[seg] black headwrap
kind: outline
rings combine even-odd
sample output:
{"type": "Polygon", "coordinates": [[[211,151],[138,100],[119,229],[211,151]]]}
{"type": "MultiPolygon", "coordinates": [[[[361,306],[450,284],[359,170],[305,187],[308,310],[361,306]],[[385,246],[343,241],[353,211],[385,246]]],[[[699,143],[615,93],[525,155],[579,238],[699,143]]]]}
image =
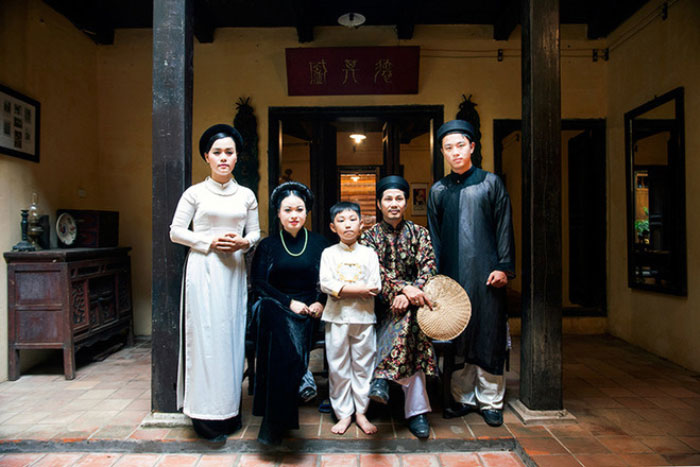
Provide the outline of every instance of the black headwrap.
{"type": "Polygon", "coordinates": [[[209,152],[214,142],[223,138],[231,137],[234,141],[237,153],[241,151],[243,147],[243,139],[239,132],[231,126],[226,124],[217,124],[208,128],[201,136],[199,142],[199,149],[201,157],[206,160],[205,157],[205,153],[209,152]]]}
{"type": "Polygon", "coordinates": [[[470,142],[474,142],[476,133],[472,124],[463,120],[451,120],[440,126],[437,132],[437,141],[439,146],[441,147],[443,138],[448,134],[453,133],[459,133],[464,135],[468,138],[470,142]]]}
{"type": "Polygon", "coordinates": [[[376,188],[376,197],[379,201],[382,197],[384,192],[388,189],[398,189],[404,192],[406,199],[408,199],[410,191],[408,182],[402,177],[397,175],[392,175],[381,178],[378,182],[376,188]]]}
{"type": "Polygon", "coordinates": [[[310,212],[313,206],[314,196],[311,190],[304,184],[294,181],[289,181],[280,185],[275,188],[270,196],[270,207],[274,212],[278,212],[282,201],[289,196],[296,196],[303,200],[307,211],[310,212]]]}

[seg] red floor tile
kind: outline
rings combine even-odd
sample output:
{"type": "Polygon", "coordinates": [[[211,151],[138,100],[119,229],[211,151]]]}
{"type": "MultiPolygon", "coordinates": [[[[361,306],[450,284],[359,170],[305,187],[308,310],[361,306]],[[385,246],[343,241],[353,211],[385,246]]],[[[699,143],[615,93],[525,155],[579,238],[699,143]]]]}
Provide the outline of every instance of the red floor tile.
{"type": "Polygon", "coordinates": [[[592,436],[581,436],[579,437],[564,437],[558,438],[559,442],[563,444],[569,451],[575,454],[597,454],[610,452],[610,450],[603,445],[598,439],[592,436]]]}
{"type": "Polygon", "coordinates": [[[438,455],[439,461],[443,467],[480,467],[482,464],[480,459],[477,453],[444,453],[438,455]]]}
{"type": "Polygon", "coordinates": [[[577,460],[586,467],[602,467],[625,466],[629,465],[628,463],[616,454],[581,454],[576,456],[577,460]]]}
{"type": "Polygon", "coordinates": [[[238,460],[239,454],[222,455],[203,455],[196,467],[232,467],[238,465],[238,460]]]}
{"type": "Polygon", "coordinates": [[[113,465],[119,457],[119,454],[109,453],[91,453],[85,455],[76,462],[73,466],[76,467],[107,467],[113,465]]]}
{"type": "Polygon", "coordinates": [[[693,452],[700,449],[695,449],[682,440],[680,440],[672,436],[665,435],[663,436],[647,436],[638,438],[640,442],[644,443],[647,446],[653,451],[660,454],[679,453],[686,453],[693,452]]]}
{"type": "Polygon", "coordinates": [[[159,459],[159,454],[125,454],[113,465],[120,467],[147,467],[156,465],[159,459]]]}
{"type": "Polygon", "coordinates": [[[360,467],[399,467],[401,464],[399,456],[392,454],[361,454],[359,457],[360,467]]]}
{"type": "Polygon", "coordinates": [[[164,454],[159,462],[157,467],[185,467],[192,466],[196,465],[199,460],[199,455],[189,454],[164,454]]]}
{"type": "Polygon", "coordinates": [[[281,467],[301,466],[308,467],[312,467],[317,465],[318,455],[314,454],[292,453],[290,454],[286,454],[282,456],[279,465],[281,467]]]}
{"type": "Polygon", "coordinates": [[[671,465],[661,455],[657,454],[619,454],[620,458],[621,458],[631,466],[662,466],[671,465]]]}
{"type": "Polygon", "coordinates": [[[559,454],[557,455],[551,455],[531,456],[532,460],[540,467],[580,467],[580,463],[571,455],[567,454],[559,454]]]}
{"type": "Polygon", "coordinates": [[[518,441],[529,456],[559,454],[566,454],[567,452],[563,446],[555,439],[551,437],[543,437],[539,438],[520,438],[518,441]]]}
{"type": "Polygon", "coordinates": [[[513,424],[509,424],[508,427],[513,434],[516,438],[531,437],[545,437],[550,435],[545,427],[536,425],[532,426],[523,425],[518,423],[513,424]]]}
{"type": "Polygon", "coordinates": [[[241,454],[238,463],[238,467],[272,467],[276,465],[276,458],[274,454],[268,454],[264,453],[262,454],[241,454]]]}
{"type": "Polygon", "coordinates": [[[46,455],[42,453],[32,453],[28,454],[10,454],[0,455],[0,464],[4,467],[23,467],[31,465],[44,456],[46,455]]]}
{"type": "Polygon", "coordinates": [[[700,465],[700,453],[691,453],[687,454],[667,454],[663,456],[668,461],[670,465],[679,466],[696,466],[700,465]]]}
{"type": "Polygon", "coordinates": [[[497,452],[493,453],[478,453],[485,467],[522,467],[524,464],[520,460],[518,456],[512,453],[504,452],[497,452]]]}
{"type": "Polygon", "coordinates": [[[700,436],[680,436],[679,439],[690,447],[696,451],[700,452],[700,436]]]}
{"type": "Polygon", "coordinates": [[[439,459],[437,455],[433,454],[405,454],[401,456],[401,458],[403,467],[439,467],[440,465],[439,459]]]}
{"type": "Polygon", "coordinates": [[[638,439],[630,436],[602,436],[597,438],[597,440],[612,452],[615,453],[649,453],[654,451],[638,439]]]}

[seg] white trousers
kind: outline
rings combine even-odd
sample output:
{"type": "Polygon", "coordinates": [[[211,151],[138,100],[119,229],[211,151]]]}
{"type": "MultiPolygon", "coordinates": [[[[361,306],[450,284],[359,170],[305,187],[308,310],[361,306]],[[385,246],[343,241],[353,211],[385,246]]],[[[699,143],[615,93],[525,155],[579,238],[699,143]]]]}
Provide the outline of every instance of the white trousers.
{"type": "Polygon", "coordinates": [[[505,375],[496,375],[489,373],[477,365],[466,363],[463,369],[455,371],[452,376],[451,389],[452,395],[455,401],[475,407],[481,410],[501,410],[504,404],[505,386],[505,375]]]}
{"type": "Polygon", "coordinates": [[[326,353],[329,369],[329,395],[331,403],[337,418],[342,419],[350,416],[354,413],[364,414],[367,410],[369,403],[369,389],[375,363],[376,353],[376,340],[374,324],[348,324],[326,323],[325,328],[325,337],[326,353]]]}
{"type": "Polygon", "coordinates": [[[409,418],[424,413],[431,412],[431,408],[426,388],[425,379],[425,375],[423,371],[418,371],[411,376],[397,381],[402,387],[405,397],[405,404],[404,406],[405,418],[409,418]]]}

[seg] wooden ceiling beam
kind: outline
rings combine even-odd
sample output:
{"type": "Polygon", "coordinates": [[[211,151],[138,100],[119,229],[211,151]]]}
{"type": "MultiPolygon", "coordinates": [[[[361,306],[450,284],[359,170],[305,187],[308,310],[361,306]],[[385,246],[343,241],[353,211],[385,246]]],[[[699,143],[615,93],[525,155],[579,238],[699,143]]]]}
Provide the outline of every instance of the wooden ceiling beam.
{"type": "Polygon", "coordinates": [[[404,1],[398,0],[393,1],[394,9],[398,15],[396,26],[397,38],[403,40],[409,40],[413,38],[415,25],[416,9],[416,0],[406,0],[404,1]]]}
{"type": "Polygon", "coordinates": [[[501,2],[502,7],[494,22],[494,40],[508,40],[510,36],[518,24],[520,24],[520,16],[521,8],[519,0],[504,0],[501,2]]]}
{"type": "Polygon", "coordinates": [[[298,39],[300,43],[312,42],[314,39],[314,8],[312,0],[287,0],[287,4],[293,13],[295,25],[297,31],[298,39]]]}
{"type": "Polygon", "coordinates": [[[214,32],[215,30],[214,17],[210,8],[205,0],[198,0],[194,2],[194,12],[193,33],[199,43],[212,43],[214,40],[214,32]]]}
{"type": "Polygon", "coordinates": [[[102,0],[88,3],[83,1],[73,2],[58,0],[44,0],[44,2],[66,18],[78,29],[86,35],[97,44],[102,45],[111,45],[114,41],[114,29],[111,18],[112,18],[111,11],[108,0],[102,0]]]}

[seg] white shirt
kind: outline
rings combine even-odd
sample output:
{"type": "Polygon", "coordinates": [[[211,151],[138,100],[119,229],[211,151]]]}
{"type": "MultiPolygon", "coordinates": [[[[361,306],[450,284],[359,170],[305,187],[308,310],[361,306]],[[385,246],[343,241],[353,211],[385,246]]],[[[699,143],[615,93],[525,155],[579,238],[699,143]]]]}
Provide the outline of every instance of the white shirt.
{"type": "Polygon", "coordinates": [[[340,324],[369,324],[377,322],[374,312],[374,298],[339,298],[338,296],[343,286],[349,284],[364,285],[381,290],[381,280],[379,262],[375,251],[369,247],[355,243],[350,246],[340,242],[323,250],[320,267],[320,282],[321,290],[329,296],[322,317],[323,321],[340,324]]]}

